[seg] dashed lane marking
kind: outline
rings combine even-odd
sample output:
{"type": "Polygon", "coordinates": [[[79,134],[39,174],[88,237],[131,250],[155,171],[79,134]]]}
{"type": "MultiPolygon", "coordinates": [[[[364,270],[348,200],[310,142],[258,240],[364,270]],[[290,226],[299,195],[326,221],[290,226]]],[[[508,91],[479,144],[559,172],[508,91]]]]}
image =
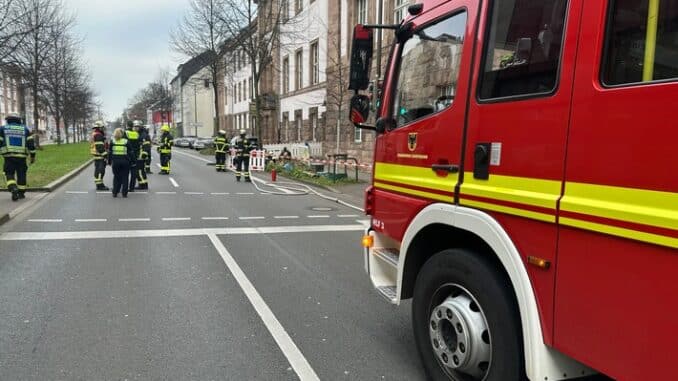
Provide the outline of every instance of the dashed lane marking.
{"type": "Polygon", "coordinates": [[[209,194],[213,195],[230,195],[230,193],[226,192],[214,192],[209,194]]]}
{"type": "Polygon", "coordinates": [[[152,220],[149,218],[121,218],[117,220],[120,222],[149,222],[152,220]]]}
{"type": "Polygon", "coordinates": [[[226,217],[202,217],[201,219],[206,221],[219,220],[227,220],[230,218],[226,217]]]}
{"type": "Polygon", "coordinates": [[[204,192],[184,192],[185,195],[204,195],[204,192]]]}
{"type": "Polygon", "coordinates": [[[298,216],[274,216],[274,219],[297,219],[300,217],[298,216]]]}
{"type": "Polygon", "coordinates": [[[235,194],[239,195],[254,195],[254,193],[250,192],[239,192],[235,194]]]}
{"type": "Polygon", "coordinates": [[[337,215],[338,218],[357,218],[361,216],[358,215],[337,215]]]}
{"type": "Polygon", "coordinates": [[[73,231],[51,232],[13,232],[0,234],[0,241],[46,241],[92,239],[135,238],[187,237],[192,236],[204,236],[208,234],[223,235],[255,235],[300,233],[339,232],[353,232],[364,231],[365,226],[360,224],[352,224],[348,225],[312,225],[290,226],[264,227],[200,228],[174,229],[157,229],[143,230],[139,229],[114,231],[110,230],[96,231],[73,231]]]}
{"type": "Polygon", "coordinates": [[[191,217],[172,217],[168,218],[162,218],[162,221],[190,221],[191,219],[191,217]]]}
{"type": "Polygon", "coordinates": [[[98,222],[107,222],[107,219],[75,219],[75,222],[87,223],[98,222]]]}
{"type": "Polygon", "coordinates": [[[312,219],[325,218],[330,218],[330,216],[328,215],[310,215],[306,217],[312,219]]]}
{"type": "Polygon", "coordinates": [[[239,217],[240,220],[262,220],[266,218],[267,217],[259,216],[253,216],[251,217],[239,217]]]}
{"type": "Polygon", "coordinates": [[[87,194],[90,192],[86,191],[67,191],[64,193],[71,194],[87,194]]]}
{"type": "Polygon", "coordinates": [[[156,194],[163,195],[174,195],[178,193],[176,192],[156,192],[156,194]]]}
{"type": "Polygon", "coordinates": [[[178,188],[179,186],[179,184],[171,177],[169,177],[169,180],[175,188],[178,188]]]}
{"type": "Polygon", "coordinates": [[[43,223],[59,223],[63,221],[62,219],[29,219],[28,222],[43,223]]]}
{"type": "Polygon", "coordinates": [[[220,255],[259,316],[298,376],[301,381],[316,381],[320,379],[304,356],[258,292],[221,241],[215,234],[211,233],[208,237],[220,255]]]}

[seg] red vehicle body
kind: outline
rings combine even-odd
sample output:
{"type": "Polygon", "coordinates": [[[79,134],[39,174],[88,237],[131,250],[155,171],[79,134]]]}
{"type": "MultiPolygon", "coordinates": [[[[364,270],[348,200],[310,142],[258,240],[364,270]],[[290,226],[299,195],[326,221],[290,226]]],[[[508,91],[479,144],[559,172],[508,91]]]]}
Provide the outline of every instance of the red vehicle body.
{"type": "Polygon", "coordinates": [[[376,289],[394,304],[413,297],[413,322],[418,348],[430,379],[514,380],[514,373],[497,374],[503,362],[519,360],[523,366],[517,370],[533,381],[567,379],[598,372],[619,380],[678,380],[678,370],[671,365],[678,357],[678,282],[672,277],[678,275],[678,17],[678,0],[568,0],[536,1],[420,0],[398,32],[409,37],[398,37],[387,66],[378,118],[373,183],[367,192],[366,209],[373,219],[365,241],[365,266],[376,289]],[[496,347],[498,341],[510,342],[514,334],[518,356],[505,358],[507,350],[496,347]],[[515,319],[515,329],[496,320],[495,313],[515,319]],[[492,354],[465,354],[457,348],[463,341],[470,350],[488,351],[492,354]],[[471,307],[456,307],[454,296],[471,301],[471,307]],[[427,89],[430,83],[442,89],[438,97],[427,89]],[[478,365],[448,365],[454,362],[475,361],[478,365]],[[480,320],[469,316],[480,305],[480,320]],[[495,306],[497,300],[506,298],[505,306],[495,306]],[[503,298],[490,297],[504,290],[503,298]]]}

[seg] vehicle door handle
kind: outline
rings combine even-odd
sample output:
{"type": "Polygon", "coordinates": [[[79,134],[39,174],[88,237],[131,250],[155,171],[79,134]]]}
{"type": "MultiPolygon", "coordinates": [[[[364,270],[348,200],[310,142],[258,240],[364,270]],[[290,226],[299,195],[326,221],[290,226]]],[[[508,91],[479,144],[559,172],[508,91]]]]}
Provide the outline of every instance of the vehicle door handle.
{"type": "Polygon", "coordinates": [[[431,167],[433,171],[445,171],[451,173],[458,173],[459,171],[459,167],[458,165],[446,164],[433,164],[431,167]]]}

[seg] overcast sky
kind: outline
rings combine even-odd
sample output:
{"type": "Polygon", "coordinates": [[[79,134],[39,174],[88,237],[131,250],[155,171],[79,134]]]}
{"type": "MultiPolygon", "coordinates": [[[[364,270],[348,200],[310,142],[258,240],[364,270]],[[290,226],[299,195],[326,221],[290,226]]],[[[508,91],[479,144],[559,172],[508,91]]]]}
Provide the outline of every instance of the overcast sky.
{"type": "Polygon", "coordinates": [[[84,39],[84,54],[94,80],[94,87],[98,92],[106,118],[113,119],[121,114],[129,99],[140,89],[155,78],[161,68],[170,68],[172,77],[176,74],[176,67],[183,58],[169,49],[169,32],[172,26],[176,24],[188,7],[188,0],[65,0],[65,5],[78,16],[75,32],[84,39]]]}

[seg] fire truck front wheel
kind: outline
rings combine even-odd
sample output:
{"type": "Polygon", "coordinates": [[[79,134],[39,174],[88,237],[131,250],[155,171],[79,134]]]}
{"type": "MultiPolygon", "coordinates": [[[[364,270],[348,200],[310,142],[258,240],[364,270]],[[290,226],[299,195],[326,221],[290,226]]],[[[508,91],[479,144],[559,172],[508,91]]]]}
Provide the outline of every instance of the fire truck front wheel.
{"type": "Polygon", "coordinates": [[[505,274],[498,270],[490,260],[465,249],[449,249],[434,255],[424,264],[417,277],[412,305],[414,334],[418,350],[429,379],[437,381],[449,380],[460,381],[525,381],[523,345],[518,310],[512,290],[505,274]]]}

